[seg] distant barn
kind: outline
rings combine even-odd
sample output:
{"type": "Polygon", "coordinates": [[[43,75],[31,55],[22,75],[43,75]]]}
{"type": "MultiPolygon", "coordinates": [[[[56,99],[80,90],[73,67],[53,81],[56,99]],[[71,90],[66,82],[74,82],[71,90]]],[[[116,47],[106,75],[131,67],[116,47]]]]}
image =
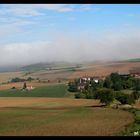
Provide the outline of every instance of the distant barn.
{"type": "Polygon", "coordinates": [[[138,78],[140,78],[140,68],[135,68],[129,71],[131,76],[138,78]]]}
{"type": "Polygon", "coordinates": [[[130,76],[130,72],[126,72],[128,71],[124,72],[118,72],[118,74],[122,77],[126,77],[126,78],[130,76]]]}

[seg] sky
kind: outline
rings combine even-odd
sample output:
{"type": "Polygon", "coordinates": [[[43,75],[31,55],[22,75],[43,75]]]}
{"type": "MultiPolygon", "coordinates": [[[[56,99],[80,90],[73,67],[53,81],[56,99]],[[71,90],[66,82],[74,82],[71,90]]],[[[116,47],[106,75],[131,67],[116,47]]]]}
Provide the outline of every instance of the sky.
{"type": "Polygon", "coordinates": [[[136,58],[140,57],[140,4],[0,4],[0,66],[17,65],[26,65],[41,62],[65,61],[72,62],[94,61],[99,60],[118,60],[125,59],[136,58]]]}

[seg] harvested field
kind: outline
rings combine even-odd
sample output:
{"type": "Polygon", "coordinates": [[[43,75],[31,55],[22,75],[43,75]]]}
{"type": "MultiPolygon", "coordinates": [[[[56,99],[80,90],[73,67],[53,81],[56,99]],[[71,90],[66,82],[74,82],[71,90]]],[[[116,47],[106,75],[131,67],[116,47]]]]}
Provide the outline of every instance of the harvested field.
{"type": "Polygon", "coordinates": [[[69,79],[73,79],[85,76],[95,76],[104,77],[112,73],[113,72],[129,72],[130,69],[136,68],[140,68],[140,62],[123,62],[119,63],[109,63],[103,64],[93,65],[89,67],[86,68],[86,66],[83,70],[82,68],[79,70],[78,70],[75,72],[70,76],[69,75],[69,79]]]}
{"type": "Polygon", "coordinates": [[[13,78],[17,77],[21,77],[22,76],[22,72],[0,72],[0,83],[9,81],[10,80],[13,78]]]}
{"type": "Polygon", "coordinates": [[[58,80],[66,81],[69,80],[85,76],[91,76],[104,77],[110,74],[110,73],[119,71],[120,72],[127,72],[131,69],[136,68],[140,68],[140,62],[108,62],[108,63],[90,64],[84,64],[79,68],[74,69],[56,70],[44,71],[46,70],[38,71],[34,72],[25,76],[23,73],[24,72],[6,72],[0,73],[0,82],[6,82],[11,79],[17,77],[27,78],[30,77],[34,78],[38,78],[42,80],[49,80],[55,83],[56,82],[58,82],[58,80]]]}
{"type": "Polygon", "coordinates": [[[101,107],[98,100],[75,99],[59,98],[31,98],[33,97],[27,98],[20,98],[0,97],[0,135],[3,136],[9,135],[20,136],[107,136],[118,135],[124,128],[127,124],[133,121],[133,116],[131,113],[117,109],[117,110],[109,108],[101,107]]]}
{"type": "Polygon", "coordinates": [[[55,80],[62,79],[66,80],[73,72],[73,71],[72,67],[71,69],[65,69],[51,70],[42,70],[32,73],[27,76],[30,76],[36,78],[38,78],[42,80],[49,80],[54,81],[55,80]]]}

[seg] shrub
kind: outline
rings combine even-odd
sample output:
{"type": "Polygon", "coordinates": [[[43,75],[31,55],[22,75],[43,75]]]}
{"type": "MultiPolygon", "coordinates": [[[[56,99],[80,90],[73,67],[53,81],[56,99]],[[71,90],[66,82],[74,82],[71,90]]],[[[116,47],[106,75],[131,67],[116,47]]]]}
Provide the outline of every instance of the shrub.
{"type": "Polygon", "coordinates": [[[87,89],[89,90],[84,90],[83,92],[85,95],[86,99],[94,99],[94,93],[92,88],[91,87],[87,89]]]}
{"type": "Polygon", "coordinates": [[[75,98],[79,99],[77,98],[81,98],[85,99],[86,97],[87,96],[83,93],[77,93],[75,94],[75,98]]]}
{"type": "Polygon", "coordinates": [[[87,94],[86,92],[86,98],[89,99],[93,99],[93,95],[92,94],[88,92],[87,94]]]}
{"type": "Polygon", "coordinates": [[[15,78],[14,78],[10,81],[13,82],[23,82],[27,80],[23,79],[17,77],[15,78]]]}
{"type": "Polygon", "coordinates": [[[115,98],[123,104],[130,104],[130,105],[136,102],[135,101],[135,100],[133,95],[125,94],[124,93],[122,94],[115,98]]]}
{"type": "Polygon", "coordinates": [[[80,93],[80,98],[86,99],[86,94],[82,93],[80,93]]]}
{"type": "Polygon", "coordinates": [[[122,86],[120,81],[116,81],[115,84],[114,82],[112,88],[116,91],[118,91],[122,89],[122,86]]]}
{"type": "Polygon", "coordinates": [[[140,93],[137,91],[133,91],[132,94],[133,95],[135,100],[139,99],[140,95],[140,93]]]}
{"type": "Polygon", "coordinates": [[[140,124],[140,110],[134,112],[135,116],[135,122],[139,124],[140,124]]]}
{"type": "Polygon", "coordinates": [[[95,99],[99,99],[99,90],[95,91],[93,98],[95,99]]]}
{"type": "Polygon", "coordinates": [[[69,82],[68,87],[69,85],[68,91],[72,92],[76,92],[77,90],[77,86],[75,82],[69,82]]]}
{"type": "Polygon", "coordinates": [[[86,99],[94,99],[94,95],[93,92],[86,92],[84,93],[86,97],[86,99]]]}
{"type": "Polygon", "coordinates": [[[28,77],[27,80],[28,81],[30,81],[35,80],[31,77],[28,77]]]}
{"type": "Polygon", "coordinates": [[[76,93],[75,96],[75,98],[78,98],[76,99],[80,98],[80,93],[76,93]]]}
{"type": "Polygon", "coordinates": [[[121,96],[123,96],[124,93],[120,91],[114,91],[114,95],[115,99],[116,99],[121,96]]]}

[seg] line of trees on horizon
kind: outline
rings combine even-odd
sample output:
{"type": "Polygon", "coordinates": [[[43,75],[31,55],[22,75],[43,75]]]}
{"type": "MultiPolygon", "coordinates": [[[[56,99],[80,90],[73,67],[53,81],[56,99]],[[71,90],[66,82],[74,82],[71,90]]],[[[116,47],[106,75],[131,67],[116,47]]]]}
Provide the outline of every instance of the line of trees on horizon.
{"type": "Polygon", "coordinates": [[[20,82],[31,81],[35,79],[31,77],[29,77],[26,79],[21,78],[17,77],[16,78],[12,78],[10,82],[12,83],[15,82],[20,82]]]}

